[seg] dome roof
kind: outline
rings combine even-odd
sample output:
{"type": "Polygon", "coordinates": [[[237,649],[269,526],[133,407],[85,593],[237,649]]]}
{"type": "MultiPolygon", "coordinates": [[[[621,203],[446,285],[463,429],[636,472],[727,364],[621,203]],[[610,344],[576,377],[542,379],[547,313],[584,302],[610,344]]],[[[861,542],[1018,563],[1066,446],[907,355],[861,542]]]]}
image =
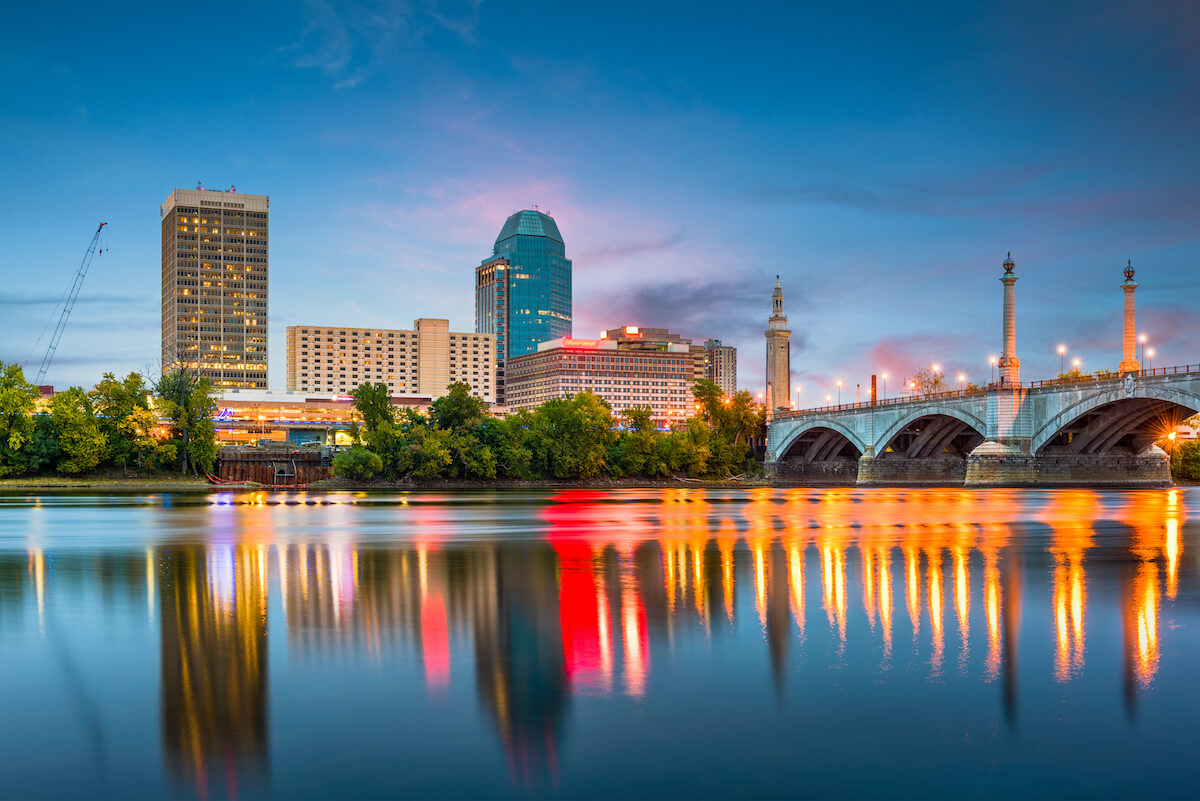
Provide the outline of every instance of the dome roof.
{"type": "Polygon", "coordinates": [[[526,235],[543,236],[563,244],[563,239],[553,218],[536,210],[523,210],[510,216],[506,221],[496,240],[497,244],[515,235],[526,235]]]}

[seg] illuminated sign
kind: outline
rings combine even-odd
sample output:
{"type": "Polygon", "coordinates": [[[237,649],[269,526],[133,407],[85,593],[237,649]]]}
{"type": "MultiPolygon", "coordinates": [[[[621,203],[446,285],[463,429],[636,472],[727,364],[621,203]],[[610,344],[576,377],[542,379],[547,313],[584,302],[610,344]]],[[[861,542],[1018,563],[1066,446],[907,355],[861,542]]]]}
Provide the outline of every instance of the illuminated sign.
{"type": "Polygon", "coordinates": [[[235,419],[234,412],[232,409],[226,408],[222,408],[212,419],[217,422],[222,422],[235,419]]]}
{"type": "Polygon", "coordinates": [[[599,342],[596,340],[591,340],[568,338],[562,339],[563,347],[588,348],[594,349],[599,347],[599,342]]]}
{"type": "Polygon", "coordinates": [[[638,326],[625,326],[624,330],[627,335],[640,335],[640,331],[638,326]]]}

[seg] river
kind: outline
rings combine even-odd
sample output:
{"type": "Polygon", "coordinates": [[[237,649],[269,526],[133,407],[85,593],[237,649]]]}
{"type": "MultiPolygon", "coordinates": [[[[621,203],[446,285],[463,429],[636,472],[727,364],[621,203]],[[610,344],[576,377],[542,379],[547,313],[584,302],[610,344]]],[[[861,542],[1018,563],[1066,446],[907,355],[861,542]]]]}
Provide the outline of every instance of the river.
{"type": "Polygon", "coordinates": [[[885,797],[926,798],[1195,797],[1200,775],[1200,488],[1130,492],[798,489],[493,492],[0,495],[0,798],[525,798],[885,797]]]}

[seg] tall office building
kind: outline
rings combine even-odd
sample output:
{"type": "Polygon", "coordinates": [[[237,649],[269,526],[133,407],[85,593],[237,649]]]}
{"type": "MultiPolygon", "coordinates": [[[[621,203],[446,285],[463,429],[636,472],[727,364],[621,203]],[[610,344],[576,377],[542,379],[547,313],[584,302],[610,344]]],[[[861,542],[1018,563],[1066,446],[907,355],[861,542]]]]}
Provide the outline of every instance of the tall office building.
{"type": "Polygon", "coordinates": [[[266,389],[268,354],[268,196],[199,189],[175,189],[161,206],[162,242],[162,370],[166,372],[183,366],[210,379],[216,387],[266,389]]]}
{"type": "Polygon", "coordinates": [[[524,210],[508,217],[494,244],[493,253],[476,268],[476,333],[495,334],[497,402],[504,403],[505,361],[510,358],[535,352],[539,343],[570,336],[572,332],[572,262],[565,257],[565,245],[555,221],[547,215],[535,210],[524,210]]]}
{"type": "Polygon", "coordinates": [[[790,333],[787,316],[784,310],[784,297],[777,274],[777,281],[772,294],[772,313],[769,319],[768,329],[765,333],[766,343],[766,409],[771,410],[790,408],[790,333]]]}
{"type": "Polygon", "coordinates": [[[710,339],[704,342],[705,354],[705,377],[718,386],[725,395],[734,395],[737,390],[736,348],[731,346],[724,346],[720,340],[710,339]]]}

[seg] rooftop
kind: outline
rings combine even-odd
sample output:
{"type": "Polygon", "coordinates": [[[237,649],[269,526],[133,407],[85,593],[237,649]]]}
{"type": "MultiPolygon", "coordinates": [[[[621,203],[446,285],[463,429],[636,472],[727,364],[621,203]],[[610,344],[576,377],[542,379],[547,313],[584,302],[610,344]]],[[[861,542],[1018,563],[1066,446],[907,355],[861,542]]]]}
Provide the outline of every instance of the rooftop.
{"type": "Polygon", "coordinates": [[[536,210],[523,210],[510,216],[506,221],[496,240],[497,244],[515,235],[526,235],[543,236],[563,244],[563,239],[553,218],[536,210]]]}

